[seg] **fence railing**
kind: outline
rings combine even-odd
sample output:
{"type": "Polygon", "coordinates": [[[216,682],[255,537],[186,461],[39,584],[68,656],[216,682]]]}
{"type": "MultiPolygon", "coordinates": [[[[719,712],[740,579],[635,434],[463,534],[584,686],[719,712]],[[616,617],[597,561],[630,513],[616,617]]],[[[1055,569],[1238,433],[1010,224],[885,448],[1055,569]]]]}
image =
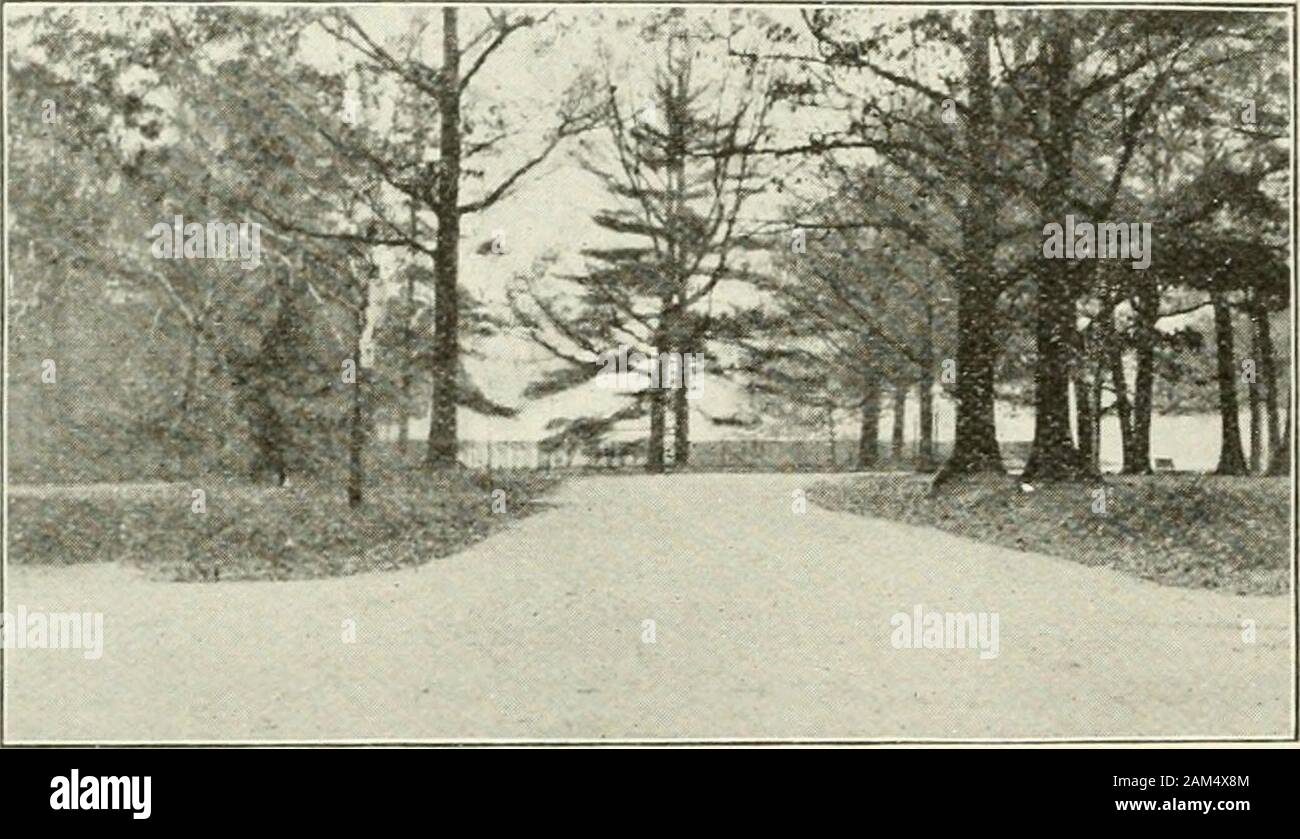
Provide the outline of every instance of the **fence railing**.
{"type": "MultiPolygon", "coordinates": [[[[857,441],[839,441],[834,446],[823,440],[736,439],[703,441],[691,443],[689,462],[690,469],[804,471],[853,469],[858,461],[857,441]]],[[[555,470],[602,470],[639,469],[645,466],[645,445],[614,442],[588,450],[581,448],[545,450],[535,441],[506,441],[462,440],[459,447],[459,458],[465,466],[484,469],[555,470]]],[[[899,459],[892,458],[889,443],[882,440],[877,449],[878,468],[911,468],[915,454],[910,446],[899,459]]],[[[674,464],[673,444],[669,440],[666,444],[666,464],[674,464]]]]}

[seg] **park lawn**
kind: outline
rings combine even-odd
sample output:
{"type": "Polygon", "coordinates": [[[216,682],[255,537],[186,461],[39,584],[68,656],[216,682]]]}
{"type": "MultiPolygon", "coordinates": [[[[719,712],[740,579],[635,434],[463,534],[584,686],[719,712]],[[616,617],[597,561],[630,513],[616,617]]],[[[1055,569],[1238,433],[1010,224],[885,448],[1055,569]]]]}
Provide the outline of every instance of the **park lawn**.
{"type": "Polygon", "coordinates": [[[1060,557],[1093,566],[1108,566],[1161,584],[1193,588],[1218,589],[1238,594],[1280,595],[1291,591],[1290,478],[1240,477],[1235,478],[1200,475],[1106,476],[1105,512],[1096,512],[1099,485],[1038,485],[1033,492],[1023,492],[1015,478],[977,478],[950,483],[931,494],[928,483],[912,476],[892,475],[819,482],[809,489],[808,498],[823,508],[932,527],[987,543],[1060,557]]]}
{"type": "Polygon", "coordinates": [[[414,470],[387,474],[366,489],[365,503],[358,511],[348,508],[342,483],[306,480],[283,489],[214,480],[166,487],[151,493],[98,493],[81,497],[9,497],[9,562],[22,565],[59,565],[116,561],[144,568],[152,579],[181,581],[282,580],[331,577],[417,565],[458,552],[508,523],[545,507],[541,499],[559,480],[545,474],[458,472],[436,475],[414,470]],[[206,512],[194,512],[193,488],[204,488],[206,512]]]}

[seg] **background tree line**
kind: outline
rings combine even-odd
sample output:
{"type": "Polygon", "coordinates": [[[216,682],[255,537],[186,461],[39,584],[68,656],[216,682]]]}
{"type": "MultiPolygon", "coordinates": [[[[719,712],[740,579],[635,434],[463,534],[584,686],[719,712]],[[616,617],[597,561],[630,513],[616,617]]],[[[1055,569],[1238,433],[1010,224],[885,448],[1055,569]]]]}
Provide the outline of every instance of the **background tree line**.
{"type": "MultiPolygon", "coordinates": [[[[16,443],[36,461],[85,477],[85,454],[161,477],[208,469],[268,480],[345,465],[347,496],[359,505],[378,423],[397,423],[403,453],[410,416],[431,418],[421,460],[432,470],[456,465],[458,408],[507,417],[519,409],[488,397],[464,363],[504,333],[523,337],[553,359],[523,395],[534,400],[594,383],[601,355],[617,348],[703,354],[709,376],[735,383],[759,413],[795,416],[811,437],[855,417],[859,467],[874,466],[881,407],[892,406],[892,456],[902,456],[904,406],[913,393],[922,429],[915,466],[947,477],[1004,470],[994,416],[998,400],[1034,409],[1026,480],[1083,479],[1099,471],[1102,420],[1113,415],[1121,432],[1124,472],[1149,473],[1153,414],[1211,408],[1221,415],[1221,474],[1287,469],[1289,282],[1287,71],[1284,20],[1273,14],[1152,10],[936,10],[887,17],[868,10],[422,10],[381,29],[350,9],[195,7],[105,18],[91,11],[48,9],[15,22],[27,45],[9,54],[11,386],[16,443]],[[597,235],[568,253],[540,252],[510,281],[505,301],[486,301],[461,282],[461,261],[494,245],[465,239],[465,226],[539,179],[549,166],[582,173],[604,196],[589,218],[597,235]],[[268,255],[252,273],[219,261],[154,261],[141,232],[175,216],[259,221],[268,255]],[[1155,238],[1149,271],[1119,261],[1042,259],[1042,227],[1065,217],[1151,223],[1155,238]],[[489,85],[529,71],[503,62],[512,48],[549,56],[585,41],[596,45],[577,71],[524,110],[489,85]],[[937,393],[955,404],[955,436],[943,462],[932,433],[937,393]],[[33,371],[54,359],[62,387],[47,389],[33,371]],[[1246,447],[1238,423],[1243,394],[1250,420],[1246,447]],[[326,49],[334,63],[305,56],[326,49]]],[[[547,447],[595,446],[629,421],[646,422],[648,436],[631,442],[652,472],[690,464],[692,410],[684,390],[642,387],[610,413],[556,419],[547,447]]]]}

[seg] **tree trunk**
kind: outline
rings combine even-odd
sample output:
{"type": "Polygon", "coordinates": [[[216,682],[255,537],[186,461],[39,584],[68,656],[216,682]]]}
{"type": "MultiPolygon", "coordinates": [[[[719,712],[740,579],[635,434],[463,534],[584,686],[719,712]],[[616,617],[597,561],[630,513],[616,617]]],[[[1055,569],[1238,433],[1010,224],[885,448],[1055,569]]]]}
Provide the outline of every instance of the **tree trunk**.
{"type": "MultiPolygon", "coordinates": [[[[1025,480],[1080,480],[1093,476],[1089,464],[1082,458],[1072,439],[1069,418],[1070,353],[1074,345],[1075,321],[1075,281],[1079,279],[1083,270],[1069,261],[1040,264],[1037,281],[1036,309],[1035,430],[1031,452],[1024,473],[1025,480]]],[[[1042,148],[1046,173],[1043,197],[1046,221],[1063,225],[1072,209],[1069,197],[1073,189],[1074,107],[1070,98],[1073,36],[1071,21],[1064,15],[1053,17],[1054,26],[1049,37],[1046,71],[1048,123],[1048,138],[1042,148]]]]}
{"type": "Polygon", "coordinates": [[[1036,330],[1038,361],[1035,373],[1035,428],[1033,444],[1024,475],[1026,480],[1078,480],[1091,476],[1088,464],[1073,443],[1069,420],[1069,358],[1070,332],[1073,328],[1074,300],[1070,288],[1069,271],[1050,266],[1040,273],[1037,305],[1038,321],[1036,330]]]}
{"type": "Polygon", "coordinates": [[[1105,376],[1111,348],[1115,342],[1114,321],[1115,295],[1109,284],[1103,280],[1102,305],[1096,327],[1091,332],[1095,346],[1091,347],[1088,356],[1091,377],[1090,406],[1091,423],[1089,431],[1089,451],[1086,461],[1092,473],[1101,475],[1103,401],[1105,376]]]}
{"type": "Polygon", "coordinates": [[[958,329],[957,376],[955,386],[955,433],[952,453],[941,469],[938,481],[954,475],[983,472],[1005,473],[997,441],[994,417],[993,378],[996,344],[991,334],[992,308],[987,302],[987,292],[978,286],[963,282],[958,292],[958,329]]]}
{"type": "MultiPolygon", "coordinates": [[[[180,447],[175,447],[173,462],[177,473],[181,474],[193,471],[193,464],[198,453],[195,449],[196,445],[205,445],[206,441],[199,443],[189,433],[192,427],[192,419],[190,415],[198,382],[198,366],[200,347],[199,330],[192,328],[190,332],[179,409],[180,447]]],[[[174,438],[168,442],[174,446],[177,441],[174,438]]]]}
{"type": "Polygon", "coordinates": [[[896,465],[902,462],[904,457],[905,435],[905,416],[906,398],[908,387],[903,383],[895,383],[893,387],[892,414],[891,457],[896,465]]]}
{"type": "Polygon", "coordinates": [[[826,408],[826,417],[825,417],[827,437],[829,446],[830,470],[835,472],[838,468],[836,431],[835,426],[834,405],[828,404],[826,408]]]}
{"type": "Polygon", "coordinates": [[[403,389],[402,403],[399,407],[398,416],[399,427],[397,444],[399,453],[403,455],[407,452],[409,441],[409,429],[410,415],[405,403],[405,394],[408,390],[407,383],[403,382],[403,389]]]}
{"type": "Polygon", "coordinates": [[[1287,417],[1278,446],[1271,451],[1266,475],[1276,477],[1289,476],[1291,472],[1292,460],[1290,449],[1291,429],[1290,407],[1288,406],[1287,417]]]}
{"type": "Polygon", "coordinates": [[[690,447],[689,436],[690,414],[690,404],[687,398],[686,371],[683,369],[673,391],[674,425],[674,467],[683,467],[689,465],[690,447]]]}
{"type": "MultiPolygon", "coordinates": [[[[652,473],[662,473],[665,468],[665,397],[663,389],[653,381],[645,393],[649,401],[650,427],[645,467],[646,471],[652,473]]],[[[652,359],[651,364],[661,365],[661,360],[656,352],[652,359]]],[[[662,367],[658,373],[662,378],[662,367]]]]}
{"type": "Polygon", "coordinates": [[[1259,368],[1257,373],[1262,386],[1264,406],[1264,422],[1267,433],[1267,449],[1270,454],[1282,447],[1282,437],[1279,425],[1279,410],[1278,387],[1275,352],[1271,335],[1271,324],[1268,310],[1261,306],[1255,314],[1255,326],[1254,338],[1256,345],[1256,358],[1259,368]]]}
{"type": "Polygon", "coordinates": [[[1133,403],[1133,429],[1131,446],[1132,458],[1125,463],[1125,474],[1147,475],[1152,473],[1150,448],[1152,419],[1154,400],[1154,355],[1156,335],[1156,323],[1159,313],[1160,291],[1153,281],[1147,281],[1139,288],[1136,309],[1135,340],[1136,364],[1133,403]]]}
{"type": "Polygon", "coordinates": [[[1103,362],[1099,359],[1092,370],[1091,391],[1088,398],[1091,400],[1090,411],[1089,444],[1090,448],[1086,462],[1091,472],[1099,475],[1101,470],[1101,441],[1103,413],[1102,408],[1104,373],[1103,362]]]}
{"type": "Polygon", "coordinates": [[[686,164],[687,145],[686,103],[689,99],[688,80],[684,66],[674,62],[674,47],[678,44],[685,46],[686,42],[675,34],[668,47],[669,70],[673,75],[674,88],[664,117],[668,120],[669,140],[667,151],[670,173],[669,186],[668,251],[676,281],[675,297],[663,310],[662,319],[667,321],[665,328],[671,341],[669,345],[677,355],[673,361],[678,367],[674,381],[673,405],[674,421],[674,466],[685,466],[689,461],[689,403],[687,399],[685,353],[691,350],[685,334],[689,331],[685,303],[689,293],[689,272],[686,268],[688,227],[685,223],[687,208],[686,164]]]}
{"type": "Polygon", "coordinates": [[[917,468],[919,472],[930,472],[935,469],[936,461],[933,436],[934,417],[933,386],[932,375],[927,368],[922,374],[922,379],[918,386],[920,435],[917,468]]]}
{"type": "MultiPolygon", "coordinates": [[[[1127,380],[1123,367],[1123,349],[1116,342],[1106,350],[1110,363],[1110,373],[1115,394],[1115,407],[1120,428],[1122,459],[1121,471],[1126,474],[1130,472],[1134,457],[1133,450],[1134,439],[1132,409],[1129,399],[1127,380]]],[[[1113,331],[1111,340],[1114,341],[1113,331]]]]}
{"type": "Polygon", "coordinates": [[[989,185],[995,164],[989,143],[992,122],[991,85],[988,49],[994,26],[992,11],[978,9],[972,16],[970,45],[967,56],[967,72],[970,95],[966,130],[967,154],[971,169],[968,184],[970,198],[961,216],[962,260],[956,271],[958,326],[955,391],[956,411],[953,451],[931,486],[937,486],[953,476],[981,472],[1004,473],[995,431],[993,383],[997,344],[993,334],[997,296],[989,294],[988,285],[994,276],[992,253],[995,242],[994,222],[997,203],[989,185]]]}
{"type": "Polygon", "coordinates": [[[1234,340],[1232,310],[1225,292],[1213,292],[1213,299],[1216,347],[1216,362],[1221,424],[1221,452],[1216,475],[1246,475],[1246,462],[1242,447],[1233,350],[1234,340]]]}
{"type": "Polygon", "coordinates": [[[179,408],[179,412],[182,422],[188,424],[190,419],[189,415],[193,399],[193,395],[197,386],[198,358],[200,349],[199,342],[199,333],[197,329],[192,329],[189,336],[187,356],[179,408]]]}
{"type": "Polygon", "coordinates": [[[364,303],[358,307],[354,327],[353,357],[356,361],[355,381],[352,386],[348,452],[349,462],[347,489],[348,506],[355,509],[361,506],[363,499],[364,475],[364,452],[367,434],[364,405],[365,372],[361,362],[362,353],[361,340],[365,326],[365,310],[364,303]]]}
{"type": "MultiPolygon", "coordinates": [[[[1249,437],[1248,470],[1251,475],[1260,474],[1263,444],[1261,385],[1257,369],[1247,381],[1247,389],[1249,416],[1249,437]]],[[[1258,363],[1258,335],[1252,332],[1251,351],[1252,360],[1258,363]]]]}
{"type": "Polygon", "coordinates": [[[251,375],[247,385],[250,389],[250,434],[257,452],[252,471],[254,480],[261,480],[270,472],[276,485],[283,486],[288,478],[288,451],[290,444],[290,430],[273,399],[274,383],[270,380],[278,371],[276,363],[266,360],[283,358],[284,349],[290,343],[293,323],[298,316],[294,309],[294,292],[291,275],[278,285],[277,317],[260,341],[258,358],[249,363],[251,375]]]}
{"type": "MultiPolygon", "coordinates": [[[[405,292],[405,307],[402,340],[399,401],[398,410],[398,450],[403,456],[407,452],[409,437],[409,427],[411,411],[411,390],[413,378],[412,369],[414,362],[414,339],[413,322],[415,313],[414,272],[408,270],[405,292]]],[[[414,239],[417,233],[417,220],[415,202],[410,203],[410,224],[409,235],[414,239]]]]}
{"type": "Polygon", "coordinates": [[[878,439],[881,389],[879,380],[874,374],[870,374],[864,383],[864,390],[861,408],[861,420],[857,464],[858,469],[870,469],[876,467],[878,460],[878,439]]]}
{"type": "Polygon", "coordinates": [[[936,462],[933,439],[934,416],[933,411],[933,368],[934,362],[933,339],[933,312],[931,303],[927,297],[926,306],[926,330],[923,336],[922,361],[918,386],[919,420],[920,425],[917,470],[924,473],[934,471],[936,462]]]}
{"type": "Polygon", "coordinates": [[[439,469],[452,468],[458,464],[457,385],[459,369],[459,340],[458,267],[460,229],[459,190],[461,145],[460,126],[460,57],[456,7],[443,7],[444,53],[441,83],[444,93],[439,100],[440,124],[440,172],[437,182],[437,233],[434,258],[435,282],[434,343],[430,424],[426,462],[429,466],[439,469]]]}
{"type": "Polygon", "coordinates": [[[1092,407],[1091,389],[1084,375],[1080,373],[1075,376],[1074,385],[1075,422],[1077,442],[1080,456],[1090,463],[1094,460],[1093,441],[1093,435],[1094,417],[1092,407]]]}

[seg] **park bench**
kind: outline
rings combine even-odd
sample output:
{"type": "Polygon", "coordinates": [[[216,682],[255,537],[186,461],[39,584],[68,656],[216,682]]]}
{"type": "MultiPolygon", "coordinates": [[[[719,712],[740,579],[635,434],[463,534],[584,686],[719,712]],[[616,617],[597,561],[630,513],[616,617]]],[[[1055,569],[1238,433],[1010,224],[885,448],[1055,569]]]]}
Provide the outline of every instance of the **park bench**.
{"type": "Polygon", "coordinates": [[[1176,468],[1172,458],[1154,458],[1154,470],[1157,472],[1175,472],[1176,468]]]}

